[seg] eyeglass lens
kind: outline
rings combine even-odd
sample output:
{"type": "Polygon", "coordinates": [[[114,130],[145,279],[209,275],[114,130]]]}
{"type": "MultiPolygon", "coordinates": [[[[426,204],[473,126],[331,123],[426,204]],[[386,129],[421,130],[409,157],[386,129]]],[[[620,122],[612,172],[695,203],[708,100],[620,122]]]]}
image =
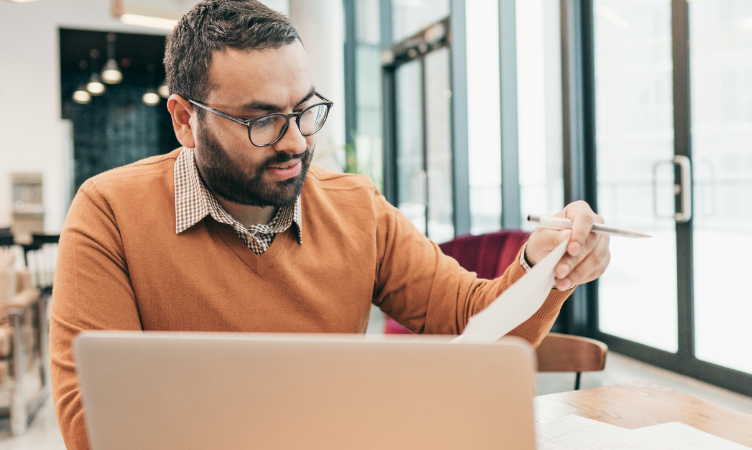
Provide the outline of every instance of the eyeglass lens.
{"type": "MultiPolygon", "coordinates": [[[[254,122],[250,130],[250,137],[251,141],[254,145],[261,146],[268,145],[282,137],[284,127],[286,123],[286,118],[281,115],[270,115],[270,116],[254,122]]],[[[328,107],[322,103],[321,105],[315,105],[303,111],[298,122],[301,134],[305,136],[309,136],[314,134],[320,130],[326,119],[328,107]]]]}

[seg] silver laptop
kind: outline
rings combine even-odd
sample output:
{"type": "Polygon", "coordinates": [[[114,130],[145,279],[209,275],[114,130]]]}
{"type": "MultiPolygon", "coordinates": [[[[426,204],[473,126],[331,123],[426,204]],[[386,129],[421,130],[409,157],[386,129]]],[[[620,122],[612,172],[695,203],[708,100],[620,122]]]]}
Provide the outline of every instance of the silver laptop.
{"type": "Polygon", "coordinates": [[[495,344],[450,344],[444,338],[382,337],[370,341],[362,336],[198,333],[85,332],[75,340],[74,350],[90,442],[93,450],[207,449],[320,450],[485,449],[535,450],[532,398],[534,394],[534,354],[520,339],[506,338],[495,344]]]}

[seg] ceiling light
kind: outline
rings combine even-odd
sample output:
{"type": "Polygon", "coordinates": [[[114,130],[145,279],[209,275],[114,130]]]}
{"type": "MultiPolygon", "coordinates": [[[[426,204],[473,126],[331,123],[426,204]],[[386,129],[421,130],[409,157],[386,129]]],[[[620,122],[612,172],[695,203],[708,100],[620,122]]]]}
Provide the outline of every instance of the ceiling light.
{"type": "Polygon", "coordinates": [[[90,81],[86,86],[87,91],[92,95],[97,96],[102,95],[106,90],[106,86],[102,83],[98,74],[94,73],[91,77],[90,81]]]}
{"type": "Polygon", "coordinates": [[[174,20],[155,17],[132,14],[124,14],[120,16],[120,21],[126,24],[146,27],[162,29],[172,30],[178,22],[174,20]]]}
{"type": "Polygon", "coordinates": [[[105,83],[112,84],[117,84],[121,82],[123,77],[115,59],[109,59],[104,66],[101,74],[101,78],[105,83]]]}
{"type": "Polygon", "coordinates": [[[153,88],[149,88],[143,95],[142,100],[146,105],[151,106],[156,106],[160,101],[160,97],[158,94],[153,88]]]}
{"type": "Polygon", "coordinates": [[[115,45],[116,37],[115,33],[107,33],[107,56],[108,60],[102,69],[101,77],[104,82],[110,84],[119,84],[122,80],[123,76],[115,59],[115,45]]]}
{"type": "Polygon", "coordinates": [[[158,92],[160,96],[166,99],[170,96],[170,92],[166,80],[162,82],[162,83],[158,88],[158,92]]]}
{"type": "Polygon", "coordinates": [[[11,2],[20,3],[26,3],[36,1],[38,0],[10,0],[11,2]]]}
{"type": "Polygon", "coordinates": [[[86,104],[90,103],[91,99],[91,95],[90,94],[83,85],[82,85],[77,88],[72,97],[75,103],[82,104],[86,104]]]}

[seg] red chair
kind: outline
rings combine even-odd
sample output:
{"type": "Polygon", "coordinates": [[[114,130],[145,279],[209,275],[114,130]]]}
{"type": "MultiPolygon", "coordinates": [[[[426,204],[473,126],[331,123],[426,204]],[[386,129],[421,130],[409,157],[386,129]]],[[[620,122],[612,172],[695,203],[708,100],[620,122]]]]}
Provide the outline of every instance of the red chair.
{"type": "MultiPolygon", "coordinates": [[[[466,235],[460,236],[451,241],[439,245],[443,253],[456,259],[462,268],[477,273],[479,278],[492,279],[500,277],[509,265],[513,263],[520,249],[531,234],[520,230],[502,230],[497,232],[480,235],[466,235]]],[[[387,317],[384,329],[384,334],[411,334],[410,331],[392,319],[387,317]]]]}

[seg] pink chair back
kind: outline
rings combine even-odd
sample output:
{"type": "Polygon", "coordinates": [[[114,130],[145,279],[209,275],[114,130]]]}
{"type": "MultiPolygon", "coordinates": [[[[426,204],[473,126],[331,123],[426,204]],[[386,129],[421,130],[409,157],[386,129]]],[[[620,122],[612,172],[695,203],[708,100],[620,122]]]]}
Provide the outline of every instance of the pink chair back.
{"type": "MultiPolygon", "coordinates": [[[[504,272],[514,261],[520,249],[530,236],[528,232],[517,230],[502,230],[497,232],[480,235],[466,235],[460,236],[451,241],[439,245],[443,253],[456,259],[462,268],[477,273],[479,278],[492,279],[500,277],[504,272]]],[[[384,334],[411,334],[411,332],[392,319],[387,317],[384,329],[384,334]]]]}

